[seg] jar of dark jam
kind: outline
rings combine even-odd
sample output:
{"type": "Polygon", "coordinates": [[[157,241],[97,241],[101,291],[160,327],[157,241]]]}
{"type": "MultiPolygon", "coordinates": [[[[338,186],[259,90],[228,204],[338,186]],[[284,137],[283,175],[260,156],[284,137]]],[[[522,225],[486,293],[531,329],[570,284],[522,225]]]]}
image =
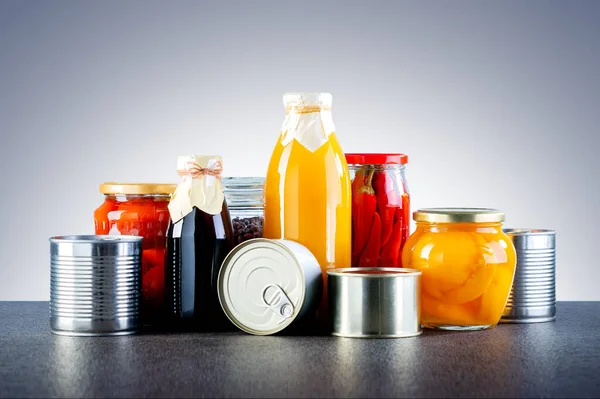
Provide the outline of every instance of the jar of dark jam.
{"type": "Polygon", "coordinates": [[[169,209],[171,218],[167,232],[167,247],[165,265],[165,288],[167,312],[173,328],[190,329],[201,331],[231,330],[232,326],[223,312],[218,299],[217,282],[219,271],[224,259],[234,246],[232,223],[221,183],[222,163],[219,156],[179,156],[177,163],[181,181],[171,199],[169,209]]]}
{"type": "Polygon", "coordinates": [[[256,238],[262,238],[264,215],[264,177],[226,177],[222,179],[225,197],[232,221],[234,234],[234,242],[236,245],[248,240],[256,238]]]}
{"type": "Polygon", "coordinates": [[[161,316],[164,312],[164,264],[166,241],[166,234],[169,221],[169,213],[168,206],[171,195],[175,190],[176,184],[120,183],[105,183],[100,186],[100,192],[105,195],[103,204],[94,211],[95,235],[130,235],[143,237],[142,246],[142,268],[141,272],[142,286],[141,317],[142,323],[147,326],[160,323],[161,316]]]}

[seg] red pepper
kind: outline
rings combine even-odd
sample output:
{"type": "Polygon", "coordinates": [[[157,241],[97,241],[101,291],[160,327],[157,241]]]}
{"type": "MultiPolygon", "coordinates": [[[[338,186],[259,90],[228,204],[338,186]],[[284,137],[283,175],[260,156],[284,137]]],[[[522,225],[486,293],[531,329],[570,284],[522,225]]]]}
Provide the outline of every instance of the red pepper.
{"type": "Polygon", "coordinates": [[[357,170],[352,181],[352,193],[357,193],[360,188],[366,183],[366,178],[365,169],[366,168],[362,167],[361,168],[357,170]]]}
{"type": "Polygon", "coordinates": [[[94,211],[95,234],[100,235],[105,235],[109,234],[111,227],[110,221],[108,215],[111,212],[117,210],[118,205],[114,199],[107,198],[101,206],[94,211]]]}
{"type": "Polygon", "coordinates": [[[148,305],[151,310],[156,310],[164,301],[164,268],[157,266],[152,268],[142,276],[142,291],[143,301],[145,305],[148,305]]]}
{"type": "Polygon", "coordinates": [[[394,223],[394,219],[395,207],[402,205],[394,188],[394,182],[392,177],[384,171],[377,171],[373,179],[373,185],[377,200],[377,210],[381,216],[382,228],[382,232],[381,243],[382,247],[386,245],[392,234],[394,223]]]}
{"type": "Polygon", "coordinates": [[[402,230],[403,228],[401,251],[404,244],[408,240],[410,231],[409,227],[410,221],[410,199],[409,194],[405,192],[402,196],[402,208],[403,210],[402,215],[403,219],[402,230]]]}
{"type": "MultiPolygon", "coordinates": [[[[372,180],[374,172],[370,170],[367,180],[364,184],[357,184],[358,189],[352,193],[352,229],[353,233],[352,252],[352,265],[356,265],[361,253],[367,244],[373,222],[373,216],[376,211],[376,200],[374,191],[372,185],[372,180]]],[[[358,175],[355,180],[360,177],[358,175]]]]}
{"type": "Polygon", "coordinates": [[[385,176],[385,172],[379,172],[374,179],[373,185],[375,190],[377,201],[377,210],[380,215],[382,224],[382,234],[381,241],[382,245],[386,244],[391,234],[394,221],[394,208],[389,206],[390,201],[389,197],[394,196],[394,192],[386,192],[385,176]]]}
{"type": "Polygon", "coordinates": [[[360,257],[358,264],[359,267],[375,267],[378,265],[380,245],[381,239],[381,226],[382,226],[380,217],[378,213],[374,213],[373,224],[369,238],[366,246],[360,257]]]}
{"type": "Polygon", "coordinates": [[[393,226],[392,233],[387,243],[382,248],[379,262],[379,266],[384,267],[396,267],[400,266],[400,252],[403,241],[403,209],[395,206],[394,211],[395,216],[393,217],[396,221],[393,226]]]}

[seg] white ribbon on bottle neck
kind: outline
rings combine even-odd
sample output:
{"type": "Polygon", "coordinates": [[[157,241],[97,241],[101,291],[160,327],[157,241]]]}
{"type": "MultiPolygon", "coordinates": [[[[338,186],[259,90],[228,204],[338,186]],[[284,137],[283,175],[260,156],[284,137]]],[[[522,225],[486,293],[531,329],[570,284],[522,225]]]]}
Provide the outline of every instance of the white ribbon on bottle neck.
{"type": "Polygon", "coordinates": [[[191,156],[179,161],[178,174],[183,178],[175,191],[168,206],[172,222],[176,223],[192,211],[194,206],[200,210],[209,214],[214,215],[218,214],[222,211],[224,199],[224,195],[221,182],[222,166],[221,160],[214,157],[191,156]]]}
{"type": "Polygon", "coordinates": [[[330,108],[313,107],[309,106],[303,108],[293,107],[286,111],[286,115],[281,130],[281,144],[285,146],[295,139],[306,148],[310,151],[314,152],[329,141],[329,136],[335,129],[330,108]]]}

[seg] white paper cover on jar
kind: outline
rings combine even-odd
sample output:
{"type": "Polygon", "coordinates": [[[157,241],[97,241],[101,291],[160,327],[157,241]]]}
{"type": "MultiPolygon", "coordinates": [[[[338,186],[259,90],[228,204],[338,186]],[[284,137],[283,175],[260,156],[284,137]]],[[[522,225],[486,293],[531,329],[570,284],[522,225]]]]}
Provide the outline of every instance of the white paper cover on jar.
{"type": "Polygon", "coordinates": [[[213,215],[220,213],[223,207],[224,195],[221,182],[222,164],[221,156],[179,156],[177,159],[177,169],[179,174],[182,175],[182,179],[174,193],[168,206],[171,218],[174,224],[192,211],[194,206],[206,213],[213,215]]]}
{"type": "Polygon", "coordinates": [[[331,113],[332,95],[328,93],[286,93],[283,97],[284,105],[286,109],[286,115],[281,130],[281,143],[284,147],[295,139],[312,153],[328,142],[329,135],[335,131],[331,113]],[[314,112],[305,112],[312,107],[316,108],[314,112]]]}

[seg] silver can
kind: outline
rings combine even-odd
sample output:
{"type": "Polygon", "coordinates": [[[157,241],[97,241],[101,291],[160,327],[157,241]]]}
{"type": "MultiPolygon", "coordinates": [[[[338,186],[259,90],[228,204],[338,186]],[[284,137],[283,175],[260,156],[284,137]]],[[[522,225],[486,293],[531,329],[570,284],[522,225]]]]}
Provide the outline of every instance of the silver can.
{"type": "Polygon", "coordinates": [[[229,320],[241,330],[254,335],[267,335],[274,334],[313,315],[321,297],[322,289],[322,273],[318,261],[307,248],[296,242],[288,240],[275,240],[258,238],[241,243],[230,252],[224,261],[218,276],[218,294],[221,305],[229,320]]]}
{"type": "Polygon", "coordinates": [[[74,236],[59,236],[50,238],[50,325],[53,333],[63,335],[86,336],[115,335],[125,335],[137,332],[140,327],[141,273],[141,259],[142,237],[126,236],[76,235],[74,236]]]}
{"type": "Polygon", "coordinates": [[[366,268],[357,267],[333,269],[328,271],[328,297],[332,331],[333,335],[345,337],[368,338],[392,338],[417,336],[422,333],[420,316],[421,272],[416,270],[401,268],[366,268]]]}
{"type": "Polygon", "coordinates": [[[556,271],[555,262],[555,238],[556,234],[555,230],[533,229],[504,229],[505,233],[511,238],[516,250],[517,263],[512,288],[502,317],[500,321],[504,323],[525,323],[546,322],[555,320],[556,307],[555,275],[556,271]]]}

